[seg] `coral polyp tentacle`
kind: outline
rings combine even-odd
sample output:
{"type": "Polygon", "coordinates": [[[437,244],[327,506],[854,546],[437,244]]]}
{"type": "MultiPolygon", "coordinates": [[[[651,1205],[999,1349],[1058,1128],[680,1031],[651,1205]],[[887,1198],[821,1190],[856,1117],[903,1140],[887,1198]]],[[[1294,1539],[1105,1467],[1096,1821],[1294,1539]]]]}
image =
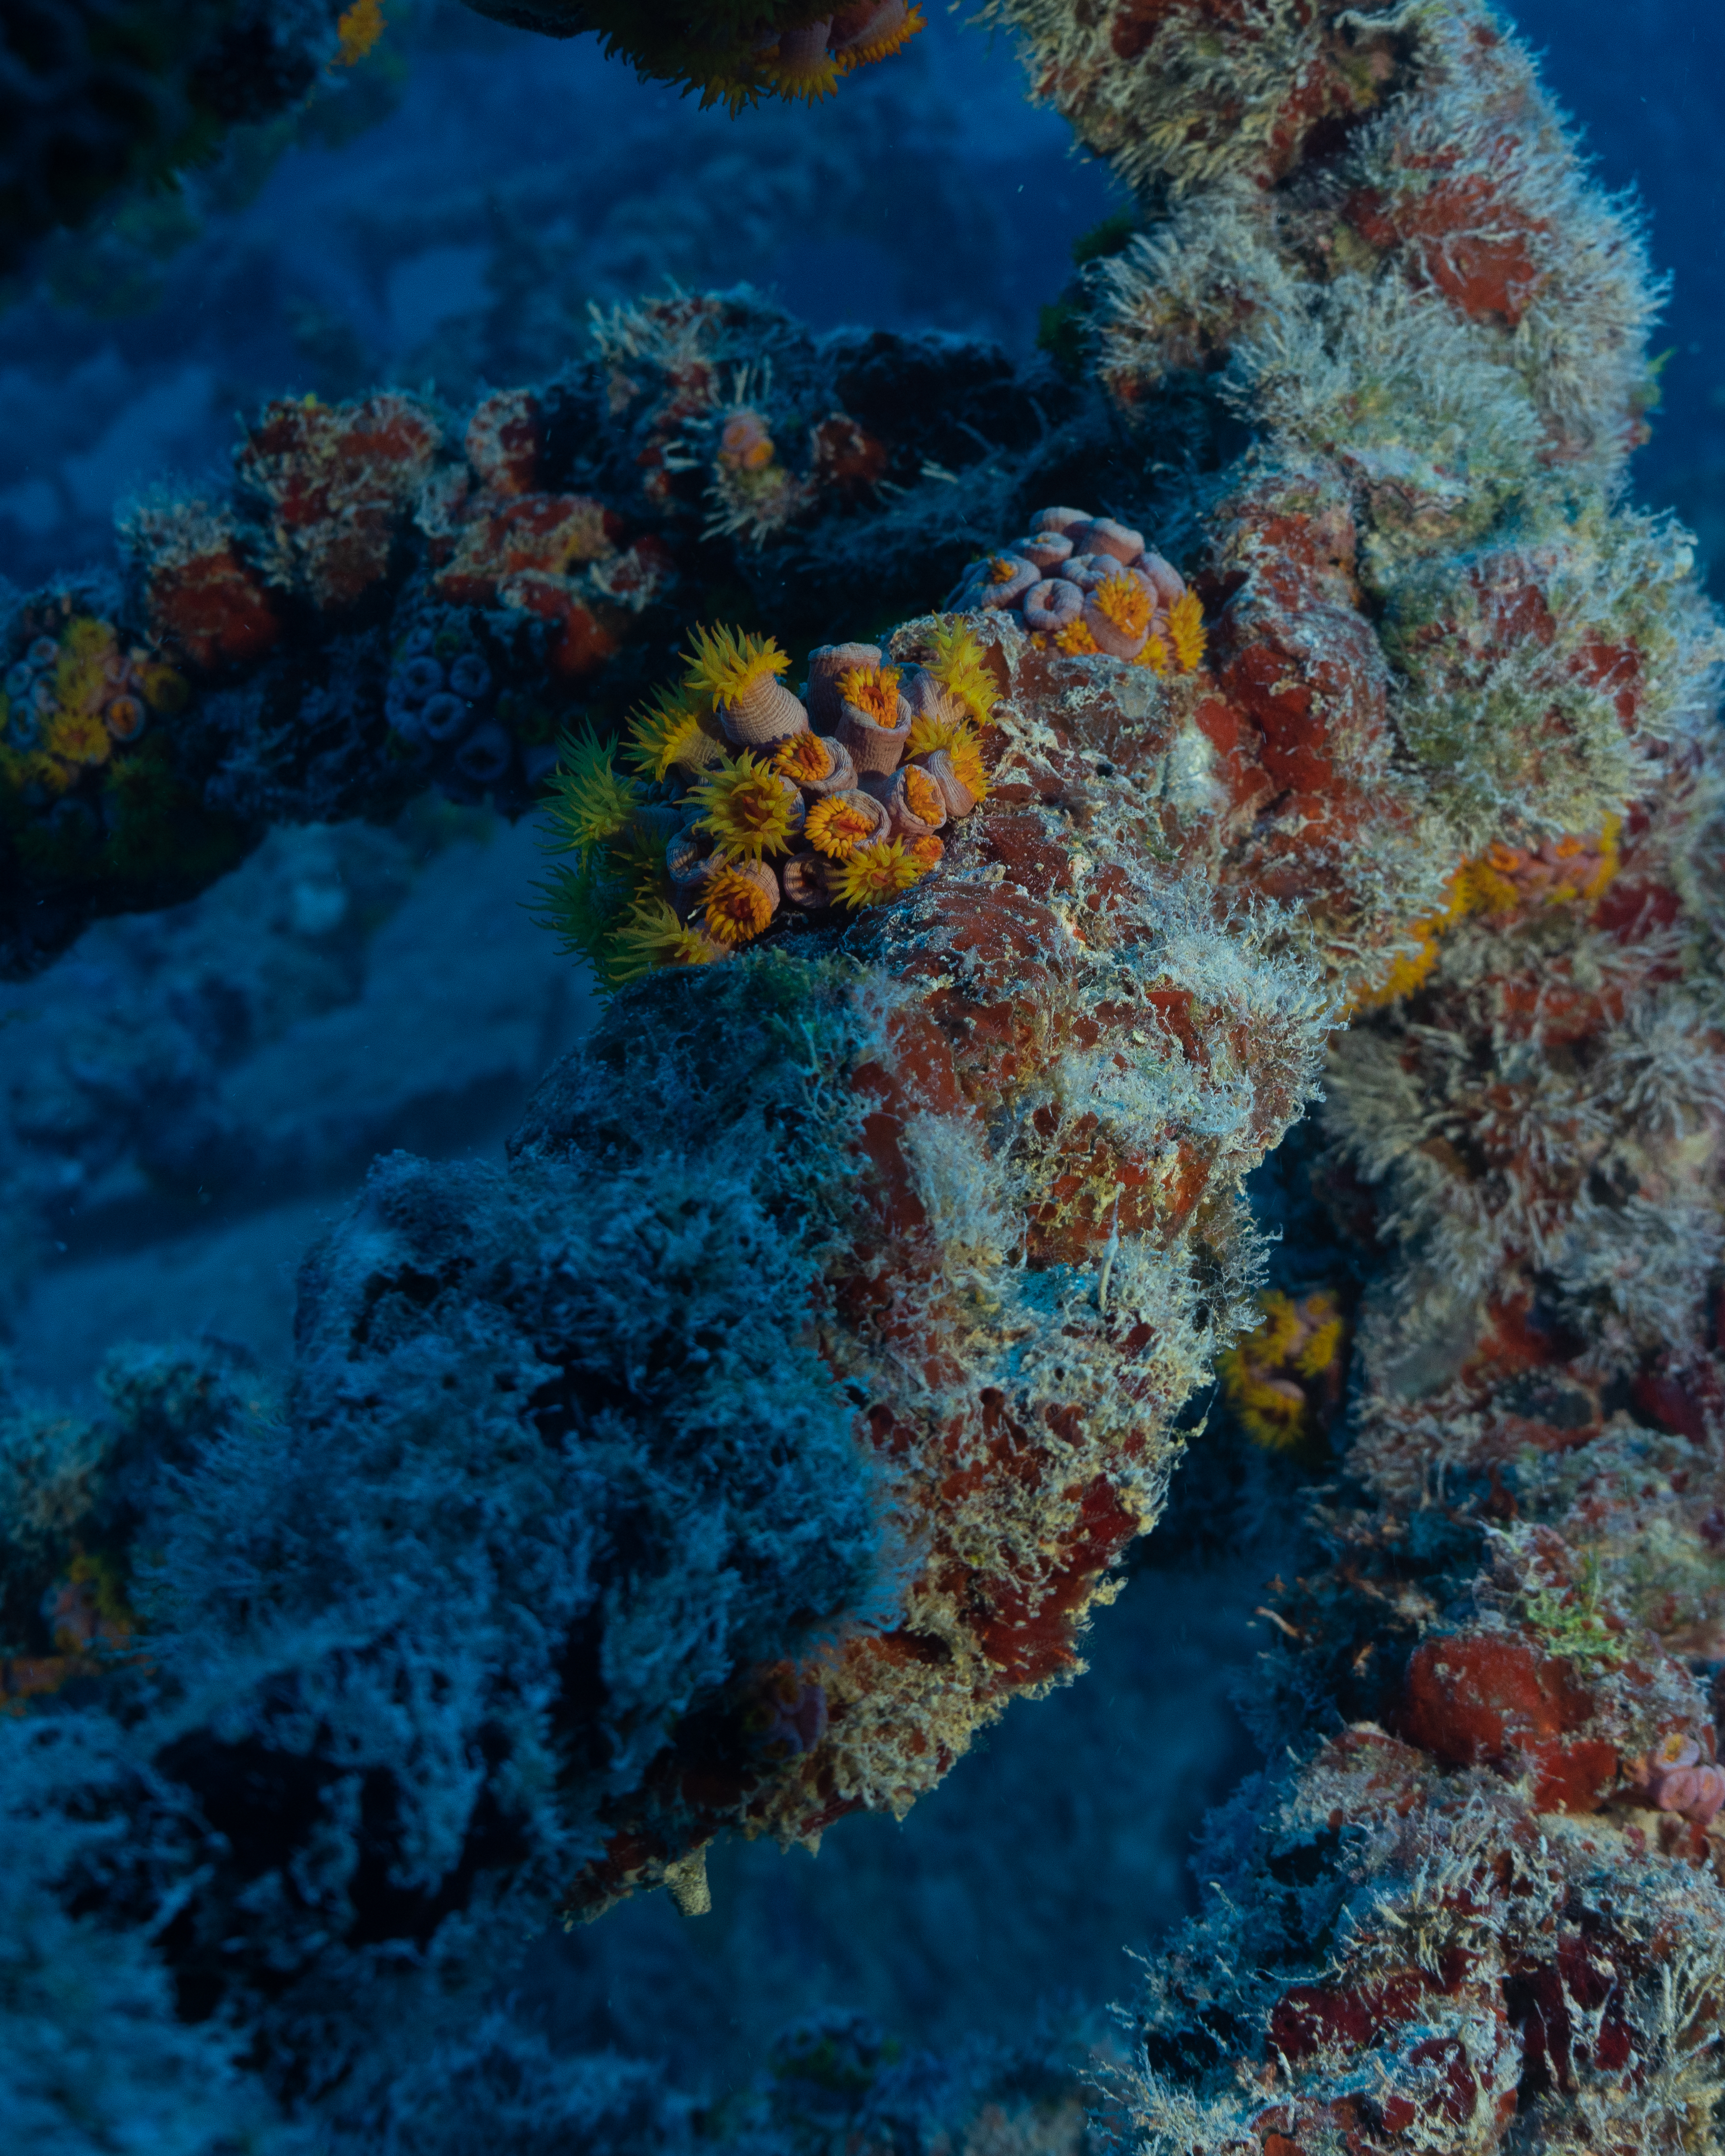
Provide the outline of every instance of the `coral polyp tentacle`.
{"type": "Polygon", "coordinates": [[[606,973],[612,985],[624,986],[660,967],[685,967],[707,964],[726,955],[726,947],[696,927],[685,924],[663,900],[639,903],[610,936],[607,951],[606,973]]]}
{"type": "Polygon", "coordinates": [[[947,694],[964,706],[978,725],[987,723],[999,695],[999,686],[974,635],[961,620],[937,623],[931,632],[927,671],[947,694]]]}
{"type": "Polygon", "coordinates": [[[823,19],[782,32],[774,50],[762,63],[763,69],[781,96],[814,103],[834,94],[844,69],[828,50],[830,19],[823,19]]]}
{"type": "Polygon", "coordinates": [[[771,638],[759,638],[721,624],[711,629],[698,624],[691,634],[685,683],[690,690],[717,703],[737,702],[762,681],[778,677],[789,668],[789,658],[771,638]]]}
{"type": "Polygon", "coordinates": [[[695,773],[706,769],[722,757],[722,745],[706,727],[709,700],[686,690],[660,689],[629,721],[628,759],[639,777],[662,782],[675,766],[695,773]]]}
{"type": "Polygon", "coordinates": [[[1202,606],[1196,593],[1188,589],[1173,600],[1168,610],[1168,641],[1174,658],[1183,671],[1194,672],[1203,664],[1206,649],[1202,606]]]}
{"type": "Polygon", "coordinates": [[[590,726],[577,734],[566,735],[560,744],[560,761],[552,775],[548,811],[551,831],[547,842],[552,850],[588,854],[602,843],[626,831],[634,819],[639,799],[633,783],[618,778],[614,768],[614,747],[601,742],[590,726]]]}

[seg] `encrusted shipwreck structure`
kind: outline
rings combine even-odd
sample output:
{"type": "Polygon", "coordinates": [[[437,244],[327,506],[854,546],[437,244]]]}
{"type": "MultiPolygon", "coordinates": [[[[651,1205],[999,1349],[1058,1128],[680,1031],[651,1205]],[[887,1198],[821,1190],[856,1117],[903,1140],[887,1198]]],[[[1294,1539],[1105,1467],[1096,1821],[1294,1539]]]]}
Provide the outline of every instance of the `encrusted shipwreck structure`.
{"type": "MultiPolygon", "coordinates": [[[[1211,1826],[1212,1904],[1151,1966],[1120,2116],[1156,2152],[1712,2148],[1725,1973],[1712,1671],[1725,1657],[1718,752],[1710,695],[1722,645],[1677,531],[1626,505],[1624,473],[1652,398],[1643,339],[1655,303],[1633,223],[1595,193],[1505,26],[1476,5],[1177,0],[1081,9],[1004,2],[1038,88],[1139,189],[1141,232],[1086,273],[1093,362],[1125,459],[1086,507],[1050,506],[1045,462],[990,465],[983,545],[941,609],[824,623],[802,689],[759,639],[714,636],[632,731],[633,778],[593,736],[568,745],[553,829],[572,854],[559,917],[617,985],[593,1040],[546,1078],[500,1176],[391,1158],[306,1263],[294,1389],[276,1412],[208,1359],[128,1365],[101,1426],[11,1423],[6,1804],[12,1924],[37,1973],[110,1965],[80,2102],[180,2107],[198,2148],[252,2102],[360,2117],[423,2020],[470,1998],[537,1911],[586,1915],[660,1881],[699,1907],[703,1845],[726,1825],[809,1843],[856,1807],[904,1810],[1009,1701],[1066,1676],[1116,1558],[1154,1522],[1185,1443],[1179,1412],[1255,1317],[1256,1235],[1240,1186],[1317,1096],[1335,1294],[1275,1305],[1229,1383],[1265,1437],[1291,1435],[1354,1338],[1345,1479],[1327,1491],[1255,1709],[1271,1764],[1211,1826]]],[[[533,483],[562,407],[495,398],[468,425],[461,460],[404,398],[276,411],[251,441],[249,522],[182,506],[138,527],[146,629],[95,716],[125,764],[116,704],[228,712],[233,742],[202,770],[244,772],[258,665],[302,670],[343,636],[372,639],[343,692],[409,762],[443,719],[478,741],[506,627],[551,675],[670,548],[533,483]]],[[[645,315],[607,331],[616,409],[647,416],[647,488],[701,468],[714,541],[748,547],[812,514],[823,453],[793,471],[747,379],[644,401],[629,363],[679,326],[645,315]]],[[[73,603],[16,657],[49,732],[8,750],[56,759],[73,603]]],[[[829,535],[920,514],[853,460],[829,535]]],[[[8,2047],[40,2117],[70,2102],[36,2045],[8,2047]]],[[[69,1979],[25,2009],[71,2056],[69,1979]]],[[[510,785],[536,777],[498,704],[510,785]]],[[[262,752],[285,769],[295,687],[262,752]]],[[[17,782],[35,817],[59,778],[17,782]]]]}
{"type": "Polygon", "coordinates": [[[665,678],[668,649],[706,617],[714,590],[796,645],[891,624],[947,585],[1019,495],[1095,483],[1111,446],[1096,399],[1043,369],[1024,379],[997,347],[957,338],[838,331],[819,339],[748,291],[660,299],[595,320],[591,354],[550,383],[495,393],[462,413],[392,389],[337,406],[281,399],[247,429],[231,490],[213,495],[156,492],[123,518],[123,578],[72,579],[8,606],[0,655],[0,972],[15,978],[45,963],[93,917],[175,903],[197,894],[282,822],[388,818],[426,789],[517,817],[531,806],[572,721],[614,727],[633,699],[665,678]]]}

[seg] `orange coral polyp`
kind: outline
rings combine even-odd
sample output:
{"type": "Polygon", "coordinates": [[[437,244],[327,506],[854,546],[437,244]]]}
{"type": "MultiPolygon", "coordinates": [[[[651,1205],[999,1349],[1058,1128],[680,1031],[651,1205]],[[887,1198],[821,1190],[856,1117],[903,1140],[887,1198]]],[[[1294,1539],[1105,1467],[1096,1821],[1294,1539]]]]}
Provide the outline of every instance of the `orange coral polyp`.
{"type": "Polygon", "coordinates": [[[906,743],[906,756],[914,757],[944,751],[950,760],[953,773],[978,801],[985,798],[988,790],[987,771],[979,737],[968,721],[923,714],[913,722],[906,743]]]}
{"type": "Polygon", "coordinates": [[[773,904],[760,885],[739,870],[727,866],[716,870],[706,884],[705,927],[714,941],[729,948],[754,939],[764,931],[772,919],[773,904]]]}
{"type": "Polygon", "coordinates": [[[992,557],[988,572],[988,581],[992,584],[999,586],[1011,583],[1019,571],[1020,564],[1011,557],[1001,555],[992,557]]]}
{"type": "Polygon", "coordinates": [[[822,802],[809,812],[804,835],[819,852],[839,861],[847,859],[877,829],[876,822],[853,805],[839,798],[822,802]]]}
{"type": "Polygon", "coordinates": [[[774,765],[778,771],[798,784],[816,784],[830,778],[836,762],[824,737],[809,731],[791,736],[775,751],[774,765]]]}
{"type": "Polygon", "coordinates": [[[1059,632],[1054,639],[1057,649],[1069,655],[1088,655],[1096,654],[1099,649],[1095,637],[1081,618],[1073,621],[1067,628],[1059,632]]]}
{"type": "Polygon", "coordinates": [[[840,696],[874,723],[890,732],[898,726],[898,687],[901,672],[894,668],[865,667],[849,670],[839,676],[838,685],[840,696]]]}
{"type": "Polygon", "coordinates": [[[379,0],[357,0],[337,18],[336,28],[339,42],[334,64],[341,67],[352,67],[367,56],[382,36],[388,25],[379,0]]]}
{"type": "Polygon", "coordinates": [[[915,718],[906,740],[906,756],[914,757],[944,749],[950,752],[962,741],[976,746],[977,737],[968,720],[923,712],[915,718]]]}
{"type": "Polygon", "coordinates": [[[734,414],[726,423],[721,434],[718,460],[734,470],[757,470],[771,464],[776,446],[758,415],[748,410],[734,414]]]}
{"type": "Polygon", "coordinates": [[[944,799],[937,786],[926,773],[914,766],[909,766],[905,771],[905,800],[912,814],[926,822],[937,823],[945,819],[944,799]]]}
{"type": "Polygon", "coordinates": [[[1098,609],[1111,624],[1127,636],[1139,636],[1147,632],[1152,610],[1151,595],[1140,579],[1125,575],[1107,578],[1095,591],[1094,599],[1098,609]]]}
{"type": "Polygon", "coordinates": [[[987,772],[979,742],[973,737],[964,737],[947,750],[954,774],[978,801],[987,797],[988,788],[987,772]]]}
{"type": "Polygon", "coordinates": [[[945,850],[942,839],[932,833],[909,837],[902,842],[907,859],[913,862],[920,872],[926,873],[939,865],[945,850]]]}

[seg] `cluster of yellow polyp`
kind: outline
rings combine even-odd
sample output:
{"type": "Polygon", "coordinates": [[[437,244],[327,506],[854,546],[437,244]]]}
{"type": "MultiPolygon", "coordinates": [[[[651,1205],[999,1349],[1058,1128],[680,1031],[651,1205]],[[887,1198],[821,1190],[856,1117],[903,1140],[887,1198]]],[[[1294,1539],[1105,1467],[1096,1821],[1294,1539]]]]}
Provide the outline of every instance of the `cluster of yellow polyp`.
{"type": "Polygon", "coordinates": [[[997,691],[977,644],[960,622],[936,628],[924,665],[885,665],[880,646],[847,643],[816,649],[801,698],[781,683],[790,660],[772,640],[723,629],[696,630],[682,681],[660,693],[630,721],[625,753],[636,775],[618,774],[613,751],[590,734],[566,741],[551,803],[548,844],[576,861],[558,865],[547,889],[547,919],[615,986],[656,967],[708,964],[760,939],[779,921],[850,911],[894,899],[941,864],[946,840],[989,790],[980,732],[997,691]]]}

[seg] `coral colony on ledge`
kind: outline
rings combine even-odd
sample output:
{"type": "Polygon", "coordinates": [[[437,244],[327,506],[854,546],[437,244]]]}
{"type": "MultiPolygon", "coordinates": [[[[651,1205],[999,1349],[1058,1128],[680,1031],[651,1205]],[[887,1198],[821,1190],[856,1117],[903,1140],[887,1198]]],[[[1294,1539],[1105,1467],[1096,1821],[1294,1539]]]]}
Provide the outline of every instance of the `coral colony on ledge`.
{"type": "MultiPolygon", "coordinates": [[[[1725,1793],[1713,1678],[1725,1661],[1725,1011],[1717,629],[1678,529],[1632,506],[1625,475],[1655,393],[1645,339],[1658,302],[1634,222],[1594,189],[1514,35],[1477,0],[993,0],[1043,98],[1136,190],[1133,227],[1091,256],[1059,326],[1072,381],[957,341],[807,332],[752,294],[675,295],[597,319],[588,357],[460,413],[403,392],[275,404],[249,424],[230,492],[149,497],[126,523],[123,570],[17,598],[7,621],[0,782],[8,969],[42,968],[94,918],[187,898],[285,821],[390,816],[420,789],[543,816],[545,921],[589,962],[608,1000],[591,1037],[545,1076],[500,1170],[388,1156],[304,1263],[291,1378],[279,1398],[213,1345],[111,1359],[100,1418],[12,1401],[4,1424],[0,2112],[10,2146],[63,2151],[595,2144],[1142,2149],[1148,2156],[1716,2149],[1725,2075],[1725,1793]],[[526,1937],[659,1885],[701,1911],[706,1847],[726,1830],[814,1846],[860,1809],[904,1815],[1008,1707],[1072,1678],[1127,1552],[1204,1450],[1204,1406],[1262,1445],[1318,1461],[1306,1568],[1276,1589],[1251,1717],[1268,1763],[1207,1828],[1203,1911],[1147,1959],[1109,2071],[894,2065],[858,2026],[793,2032],[752,2108],[696,2118],[622,2061],[560,2059],[495,2002],[526,1937]],[[1327,1279],[1264,1292],[1266,1240],[1243,1185],[1298,1123],[1293,1168],[1327,1279]]],[[[916,26],[900,4],[827,17],[512,3],[486,11],[539,29],[594,29],[639,66],[718,98],[817,95],[916,26]]]]}

